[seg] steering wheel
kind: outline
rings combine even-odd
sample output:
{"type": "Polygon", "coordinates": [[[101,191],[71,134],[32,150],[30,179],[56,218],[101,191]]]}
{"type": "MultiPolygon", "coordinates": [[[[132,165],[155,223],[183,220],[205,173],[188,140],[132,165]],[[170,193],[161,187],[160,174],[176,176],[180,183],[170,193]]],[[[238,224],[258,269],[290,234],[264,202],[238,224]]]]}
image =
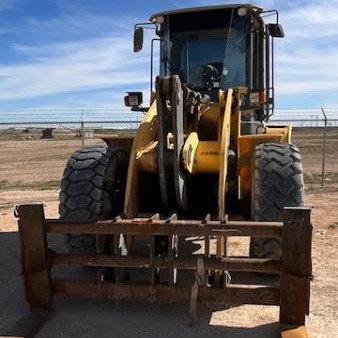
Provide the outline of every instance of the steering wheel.
{"type": "Polygon", "coordinates": [[[214,83],[219,82],[220,82],[221,74],[221,73],[218,68],[215,67],[221,65],[222,67],[221,63],[210,63],[202,65],[201,64],[202,74],[202,84],[208,87],[214,87],[214,83]]]}

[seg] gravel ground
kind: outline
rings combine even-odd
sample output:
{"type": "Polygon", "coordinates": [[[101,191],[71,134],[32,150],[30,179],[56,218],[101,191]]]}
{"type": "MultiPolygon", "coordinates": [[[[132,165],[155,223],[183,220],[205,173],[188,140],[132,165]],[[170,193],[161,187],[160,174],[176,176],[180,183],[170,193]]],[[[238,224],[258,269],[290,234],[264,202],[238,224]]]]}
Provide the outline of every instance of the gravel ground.
{"type": "MultiPolygon", "coordinates": [[[[123,302],[117,303],[107,300],[67,299],[59,298],[54,301],[52,311],[49,318],[36,337],[138,337],[142,338],[167,337],[183,338],[188,337],[236,337],[269,338],[278,337],[278,307],[239,306],[227,309],[198,306],[198,323],[192,328],[188,326],[188,304],[154,304],[138,302],[123,302]]],[[[13,205],[23,203],[44,202],[47,217],[57,217],[57,204],[58,192],[56,188],[49,190],[39,189],[40,180],[55,181],[59,180],[67,157],[79,144],[74,141],[49,141],[35,140],[22,142],[0,141],[0,183],[7,185],[15,184],[13,188],[0,189],[0,336],[20,335],[12,329],[15,323],[23,316],[27,315],[28,309],[24,299],[20,264],[16,221],[13,216],[13,205]],[[25,181],[38,184],[32,188],[18,188],[25,181]]],[[[337,183],[331,182],[324,188],[309,183],[306,190],[306,205],[312,208],[313,236],[313,272],[315,277],[312,283],[310,316],[307,320],[307,328],[311,338],[331,338],[338,337],[338,268],[338,188],[337,183]]],[[[321,156],[320,139],[312,131],[295,135],[303,149],[304,167],[307,174],[317,176],[321,168],[321,156]]],[[[327,169],[334,174],[338,171],[338,152],[337,131],[330,133],[327,169]]],[[[53,245],[59,245],[57,240],[53,245]]]]}

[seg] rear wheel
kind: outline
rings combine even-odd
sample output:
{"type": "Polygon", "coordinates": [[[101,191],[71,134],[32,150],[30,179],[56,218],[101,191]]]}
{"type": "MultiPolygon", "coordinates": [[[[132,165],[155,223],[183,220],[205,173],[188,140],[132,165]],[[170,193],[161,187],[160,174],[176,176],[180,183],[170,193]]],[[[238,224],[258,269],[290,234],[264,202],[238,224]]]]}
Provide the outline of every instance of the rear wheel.
{"type": "MultiPolygon", "coordinates": [[[[302,206],[304,203],[304,191],[303,174],[300,155],[297,147],[293,145],[283,144],[268,143],[256,145],[255,155],[253,159],[252,172],[252,188],[251,201],[252,219],[256,221],[283,221],[283,207],[291,207],[302,206]]],[[[278,238],[251,238],[250,249],[250,256],[269,258],[281,258],[281,240],[278,238]]]]}
{"type": "MultiPolygon", "coordinates": [[[[121,213],[123,209],[124,195],[127,167],[127,156],[124,150],[105,146],[88,147],[77,150],[70,158],[65,169],[61,183],[60,202],[59,209],[60,219],[68,221],[88,221],[93,222],[113,217],[121,213]]],[[[95,236],[83,234],[65,234],[65,244],[68,250],[75,253],[96,251],[96,240],[95,236]]]]}

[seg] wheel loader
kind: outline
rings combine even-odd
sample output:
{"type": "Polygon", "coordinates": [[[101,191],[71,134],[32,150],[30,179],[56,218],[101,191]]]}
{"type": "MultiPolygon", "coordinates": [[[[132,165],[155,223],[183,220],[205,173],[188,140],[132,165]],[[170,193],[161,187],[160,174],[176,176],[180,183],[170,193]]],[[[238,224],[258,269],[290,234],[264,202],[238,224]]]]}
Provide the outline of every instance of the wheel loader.
{"type": "MultiPolygon", "coordinates": [[[[134,52],[140,52],[143,46],[145,28],[154,35],[151,41],[150,92],[150,106],[144,106],[142,92],[128,92],[124,103],[134,111],[141,111],[145,114],[134,136],[103,136],[106,146],[86,147],[78,150],[71,156],[65,169],[61,185],[59,213],[62,220],[90,222],[115,218],[149,220],[155,214],[158,220],[174,217],[185,222],[200,220],[218,221],[221,225],[230,220],[281,221],[284,207],[302,206],[304,201],[303,176],[299,151],[291,140],[291,126],[269,124],[269,120],[274,112],[274,39],[285,37],[276,11],[266,11],[258,6],[248,4],[218,5],[166,11],[152,15],[149,22],[136,24],[134,30],[134,52]],[[159,50],[159,75],[154,76],[157,46],[159,50]]],[[[111,246],[107,237],[71,233],[66,235],[65,244],[72,253],[109,252],[111,246]]],[[[273,237],[252,237],[250,241],[250,257],[279,259],[281,255],[281,240],[273,237]]],[[[217,235],[214,255],[218,257],[227,256],[227,241],[224,235],[217,235]]],[[[168,244],[163,236],[157,235],[154,242],[155,256],[165,255],[168,244]]],[[[132,251],[133,237],[120,236],[118,249],[125,254],[132,251]]]]}
{"type": "Polygon", "coordinates": [[[15,211],[18,218],[20,252],[26,299],[32,311],[29,321],[37,316],[35,310],[50,310],[54,295],[63,296],[103,297],[115,300],[168,301],[188,301],[190,324],[196,322],[197,303],[217,304],[223,309],[225,304],[279,305],[281,338],[307,337],[304,317],[309,314],[310,282],[312,278],[310,209],[303,207],[303,175],[299,151],[291,142],[291,126],[271,125],[269,120],[274,110],[274,84],[273,61],[274,39],[285,36],[276,11],[265,11],[256,5],[234,4],[173,10],[152,15],[149,23],[136,24],[134,30],[134,52],[142,50],[145,28],[152,28],[154,36],[151,41],[150,106],[143,106],[143,93],[130,91],[125,97],[125,104],[133,110],[144,112],[144,117],[135,134],[122,136],[102,135],[105,145],[79,149],[69,159],[61,182],[59,219],[46,219],[42,204],[18,206],[15,211]],[[52,269],[61,265],[66,269],[73,265],[92,268],[82,271],[80,280],[65,271],[52,269]],[[50,233],[64,235],[66,249],[49,245],[50,233]],[[233,252],[234,243],[243,249],[243,240],[231,243],[228,239],[246,236],[246,252],[233,252]],[[159,48],[159,73],[154,79],[154,75],[155,43],[159,48]]]}

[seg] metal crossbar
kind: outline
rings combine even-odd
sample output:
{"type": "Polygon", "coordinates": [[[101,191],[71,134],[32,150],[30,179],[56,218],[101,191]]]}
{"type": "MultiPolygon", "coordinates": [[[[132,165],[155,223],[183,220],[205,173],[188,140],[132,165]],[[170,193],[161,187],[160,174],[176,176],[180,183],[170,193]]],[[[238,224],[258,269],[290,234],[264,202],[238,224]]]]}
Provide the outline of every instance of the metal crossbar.
{"type": "Polygon", "coordinates": [[[113,299],[127,299],[159,301],[189,301],[191,322],[196,320],[196,302],[274,305],[279,305],[282,337],[288,338],[297,337],[306,337],[306,329],[301,329],[305,323],[305,315],[309,313],[309,296],[311,272],[311,245],[312,227],[310,223],[310,210],[305,208],[285,208],[284,222],[274,222],[214,221],[207,217],[202,221],[192,220],[178,220],[176,214],[165,220],[161,220],[158,215],[147,218],[125,219],[118,218],[114,220],[89,223],[45,219],[43,205],[22,205],[17,208],[22,258],[22,267],[26,297],[31,309],[49,309],[54,295],[93,297],[105,297],[113,299]],[[131,236],[148,236],[150,243],[149,255],[146,257],[131,255],[121,256],[115,245],[112,253],[102,254],[69,254],[53,252],[48,246],[47,233],[78,233],[110,236],[114,243],[121,234],[131,236]],[[244,257],[217,257],[211,254],[210,240],[219,236],[282,237],[282,260],[244,257]],[[132,281],[125,283],[118,280],[91,281],[63,280],[52,277],[51,270],[56,265],[68,266],[73,265],[99,267],[115,269],[150,269],[150,280],[139,283],[132,281]],[[236,285],[226,282],[220,284],[210,285],[206,278],[212,271],[251,272],[275,275],[279,277],[279,285],[236,285]],[[178,255],[178,239],[197,235],[204,243],[204,254],[183,256],[178,255]],[[156,236],[165,236],[168,240],[167,254],[156,257],[154,249],[156,236]],[[176,277],[179,270],[194,271],[195,278],[187,284],[178,283],[176,277]],[[166,281],[159,280],[158,273],[161,269],[167,271],[166,281]],[[295,331],[294,327],[302,327],[295,331]]]}

